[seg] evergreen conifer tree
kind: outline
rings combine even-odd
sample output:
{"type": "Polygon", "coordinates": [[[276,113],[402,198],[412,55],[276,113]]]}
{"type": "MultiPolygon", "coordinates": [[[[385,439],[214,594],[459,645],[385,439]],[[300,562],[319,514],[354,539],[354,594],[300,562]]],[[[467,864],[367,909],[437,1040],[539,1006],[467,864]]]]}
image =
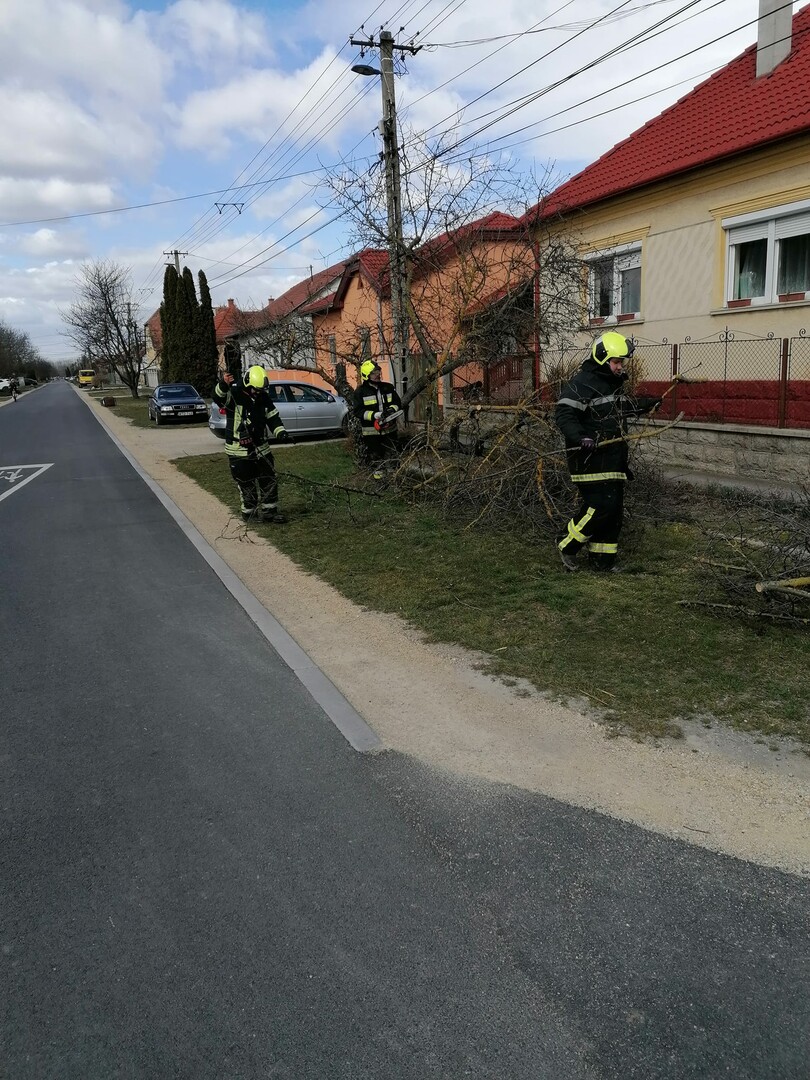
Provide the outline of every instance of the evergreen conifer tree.
{"type": "Polygon", "coordinates": [[[162,344],[161,348],[160,375],[161,382],[176,381],[175,368],[176,351],[174,347],[176,328],[176,300],[178,277],[177,270],[173,264],[168,264],[164,276],[163,300],[160,306],[160,317],[162,344]]]}
{"type": "Polygon", "coordinates": [[[199,304],[198,347],[197,353],[198,361],[198,370],[196,386],[200,393],[204,395],[210,394],[218,376],[217,366],[218,356],[213,308],[209,289],[205,273],[201,269],[198,274],[200,300],[199,304]]]}
{"type": "Polygon", "coordinates": [[[175,331],[172,351],[175,358],[174,381],[194,383],[197,373],[197,359],[199,312],[193,276],[189,268],[185,267],[182,274],[178,279],[175,295],[175,331]]]}

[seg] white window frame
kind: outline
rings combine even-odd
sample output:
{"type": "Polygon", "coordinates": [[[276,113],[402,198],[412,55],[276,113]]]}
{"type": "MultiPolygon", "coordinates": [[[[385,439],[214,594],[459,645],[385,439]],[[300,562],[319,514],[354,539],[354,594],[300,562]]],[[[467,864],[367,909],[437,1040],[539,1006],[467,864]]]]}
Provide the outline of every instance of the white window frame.
{"type": "MultiPolygon", "coordinates": [[[[778,276],[779,243],[783,239],[799,235],[810,234],[810,199],[724,219],[720,222],[725,232],[726,264],[724,305],[736,306],[741,302],[735,297],[736,259],[735,247],[739,244],[762,239],[767,241],[765,282],[763,296],[747,298],[748,302],[743,306],[779,305],[778,276]]],[[[804,300],[810,300],[810,289],[804,292],[804,300]]]]}
{"type": "Polygon", "coordinates": [[[628,269],[642,268],[642,243],[638,241],[588,253],[583,259],[588,267],[588,295],[591,320],[599,320],[603,324],[615,324],[619,322],[619,315],[624,316],[622,322],[641,318],[641,311],[629,312],[621,312],[621,272],[628,269]],[[598,299],[594,264],[613,258],[613,290],[612,311],[608,316],[598,315],[598,299]]]}

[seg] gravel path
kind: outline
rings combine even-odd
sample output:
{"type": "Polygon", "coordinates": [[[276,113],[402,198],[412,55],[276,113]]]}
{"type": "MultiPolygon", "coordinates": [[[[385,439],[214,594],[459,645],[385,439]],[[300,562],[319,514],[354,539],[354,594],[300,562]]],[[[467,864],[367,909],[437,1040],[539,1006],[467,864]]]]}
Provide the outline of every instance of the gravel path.
{"type": "MultiPolygon", "coordinates": [[[[810,877],[810,757],[785,744],[777,753],[736,732],[693,726],[682,741],[654,745],[609,738],[588,713],[554,703],[527,686],[508,687],[480,673],[481,657],[460,648],[425,643],[415,629],[397,617],[362,609],[256,536],[251,543],[232,538],[239,532],[228,510],[170,464],[171,458],[223,449],[206,428],[139,429],[85,397],[87,403],[249,588],[337,686],[388,747],[454,773],[504,782],[607,814],[704,847],[810,877]],[[384,676],[385,693],[376,696],[356,679],[360,649],[373,642],[374,665],[384,676]]],[[[295,454],[295,446],[279,448],[280,455],[295,454]]]]}

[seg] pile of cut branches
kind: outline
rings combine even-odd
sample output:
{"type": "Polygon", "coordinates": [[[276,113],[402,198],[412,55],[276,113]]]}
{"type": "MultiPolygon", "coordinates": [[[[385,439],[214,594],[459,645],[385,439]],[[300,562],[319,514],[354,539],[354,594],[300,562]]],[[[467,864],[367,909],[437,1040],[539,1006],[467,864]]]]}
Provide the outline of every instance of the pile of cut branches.
{"type": "Polygon", "coordinates": [[[724,514],[716,515],[710,527],[704,525],[705,549],[698,559],[705,588],[700,598],[686,603],[725,614],[759,621],[776,622],[805,628],[810,627],[810,490],[806,489],[796,500],[765,500],[760,496],[737,496],[733,503],[724,504],[724,514]]]}
{"type": "MultiPolygon", "coordinates": [[[[441,422],[427,426],[406,444],[389,479],[408,499],[427,500],[442,507],[448,518],[467,527],[526,528],[549,538],[561,535],[578,499],[569,477],[567,453],[553,418],[554,406],[545,393],[515,406],[475,406],[441,422]]],[[[641,490],[645,506],[655,501],[651,489],[660,485],[660,478],[652,469],[636,468],[639,480],[630,505],[638,503],[641,490]]],[[[661,433],[659,427],[631,433],[627,440],[632,452],[638,439],[661,433]]]]}
{"type": "Polygon", "coordinates": [[[548,405],[526,403],[515,407],[475,407],[448,420],[426,427],[405,446],[391,480],[410,499],[425,499],[442,506],[448,517],[467,526],[506,527],[529,526],[542,532],[558,529],[570,508],[571,492],[561,438],[548,405]]]}

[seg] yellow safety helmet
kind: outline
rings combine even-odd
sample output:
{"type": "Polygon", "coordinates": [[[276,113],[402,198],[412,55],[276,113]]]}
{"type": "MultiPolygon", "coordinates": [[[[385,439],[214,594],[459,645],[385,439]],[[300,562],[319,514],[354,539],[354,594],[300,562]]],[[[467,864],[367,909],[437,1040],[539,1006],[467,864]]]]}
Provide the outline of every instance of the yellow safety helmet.
{"type": "Polygon", "coordinates": [[[266,374],[264,368],[258,365],[255,365],[250,367],[245,377],[244,382],[246,387],[251,387],[257,389],[262,389],[266,381],[266,374]]]}
{"type": "Polygon", "coordinates": [[[361,377],[366,381],[375,370],[380,370],[379,366],[374,360],[367,360],[361,364],[360,369],[361,377]]]}
{"type": "Polygon", "coordinates": [[[591,352],[592,357],[598,364],[602,365],[613,359],[625,360],[631,358],[635,347],[632,341],[615,331],[609,331],[594,340],[591,352]]]}

